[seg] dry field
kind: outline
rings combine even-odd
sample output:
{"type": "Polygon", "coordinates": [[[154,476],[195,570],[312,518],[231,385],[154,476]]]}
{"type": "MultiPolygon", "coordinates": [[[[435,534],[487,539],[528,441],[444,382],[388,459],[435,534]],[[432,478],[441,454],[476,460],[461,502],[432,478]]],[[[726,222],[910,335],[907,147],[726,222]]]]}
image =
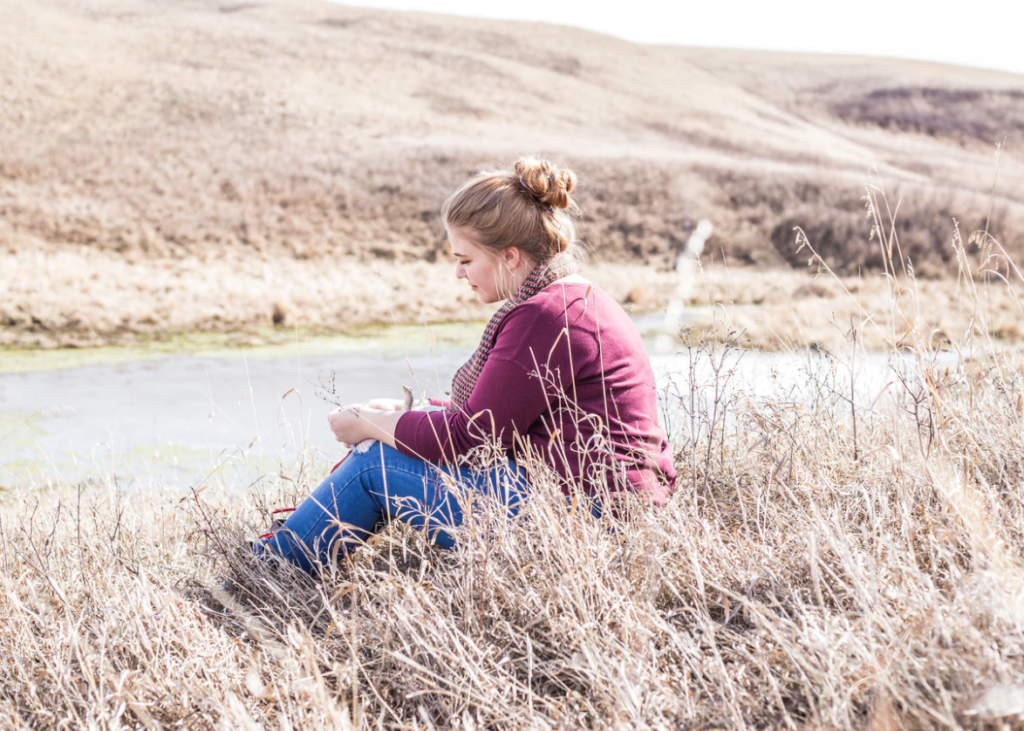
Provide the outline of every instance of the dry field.
{"type": "Polygon", "coordinates": [[[459,532],[460,550],[442,552],[417,533],[395,525],[346,563],[313,579],[253,557],[245,542],[266,527],[270,508],[300,501],[327,470],[304,453],[247,486],[154,484],[130,491],[103,473],[79,484],[63,479],[0,495],[0,722],[3,728],[370,729],[997,729],[1024,719],[1024,364],[1013,344],[1020,338],[1024,201],[1021,77],[916,63],[643,47],[572,29],[361,10],[311,2],[0,2],[0,346],[84,346],[206,330],[255,336],[273,326],[321,332],[354,331],[369,323],[477,319],[488,314],[451,283],[436,212],[445,194],[475,167],[524,151],[550,153],[581,171],[591,277],[632,308],[654,311],[680,291],[669,265],[699,219],[710,218],[717,230],[682,294],[693,325],[678,348],[720,376],[709,389],[682,375],[664,396],[680,415],[671,428],[680,488],[663,510],[625,503],[618,518],[566,509],[555,480],[535,472],[533,498],[515,521],[478,502],[459,532]],[[810,343],[803,394],[746,392],[731,378],[742,345],[783,350],[810,343]],[[876,399],[851,399],[850,358],[866,348],[889,355],[887,385],[876,399]],[[895,220],[880,206],[865,212],[861,186],[871,166],[887,184],[895,220]],[[993,144],[1007,139],[995,195],[993,144]]]}
{"type": "MultiPolygon", "coordinates": [[[[368,266],[393,264],[401,286],[392,300],[414,320],[455,317],[455,296],[429,303],[415,263],[444,259],[444,236],[437,214],[443,198],[473,170],[528,152],[550,155],[580,172],[585,236],[593,262],[666,268],[700,218],[716,225],[708,250],[733,265],[781,272],[806,263],[795,247],[794,227],[802,226],[832,269],[845,277],[883,268],[860,198],[869,173],[886,184],[889,200],[900,203],[899,237],[920,278],[955,276],[952,236],[954,218],[965,235],[986,226],[1014,256],[1024,249],[1023,79],[1015,75],[905,61],[641,46],[565,27],[367,10],[317,2],[107,1],[0,2],[0,343],[28,346],[117,342],[134,335],[159,336],[190,328],[259,327],[278,304],[330,288],[322,303],[305,307],[311,327],[344,331],[383,314],[384,306],[353,307],[348,290],[365,291],[368,266]],[[995,144],[1005,142],[996,191],[995,144]]],[[[601,282],[626,292],[643,276],[636,272],[626,283],[601,282]]]]}
{"type": "MultiPolygon", "coordinates": [[[[694,364],[720,373],[716,388],[700,388],[684,374],[665,396],[681,410],[671,432],[680,471],[678,492],[662,510],[624,503],[618,516],[594,519],[583,509],[567,511],[555,480],[535,471],[532,500],[516,520],[478,500],[460,531],[458,552],[437,550],[420,534],[395,525],[340,566],[312,579],[281,565],[256,560],[245,543],[267,523],[269,508],[301,500],[327,468],[302,457],[246,487],[156,485],[128,492],[101,475],[86,483],[41,485],[0,499],[0,723],[10,728],[461,728],[985,729],[1006,727],[1024,714],[1024,441],[1024,361],[985,337],[992,328],[981,288],[967,291],[978,317],[956,340],[971,344],[972,355],[938,358],[928,326],[919,321],[902,337],[879,398],[851,401],[850,358],[857,344],[808,354],[804,395],[743,392],[729,376],[742,353],[729,343],[695,342],[687,349],[694,364]]],[[[916,282],[893,277],[890,296],[912,312],[916,282]]]]}
{"type": "MultiPolygon", "coordinates": [[[[0,330],[0,346],[37,348],[74,347],[137,343],[148,339],[199,332],[235,333],[239,344],[247,344],[262,336],[293,336],[294,327],[302,333],[355,333],[377,323],[414,324],[486,320],[494,311],[481,303],[465,284],[455,279],[453,266],[418,262],[376,262],[345,258],[326,266],[323,261],[245,257],[230,254],[214,258],[141,259],[131,264],[112,252],[62,249],[50,252],[26,251],[8,258],[0,283],[9,296],[0,302],[0,318],[19,325],[0,330]]],[[[637,265],[629,266],[594,263],[585,271],[618,299],[632,302],[641,312],[664,304],[676,280],[674,273],[637,265]]]]}
{"type": "MultiPolygon", "coordinates": [[[[25,251],[9,258],[0,280],[9,296],[0,301],[0,318],[20,324],[0,330],[0,346],[24,348],[87,347],[112,344],[137,345],[156,339],[199,332],[228,334],[228,344],[246,346],[308,334],[356,334],[378,323],[409,325],[486,320],[492,313],[454,275],[452,266],[419,262],[367,262],[349,258],[325,268],[323,262],[224,255],[216,258],[143,259],[131,264],[111,252],[63,249],[46,254],[25,251]]],[[[979,315],[970,291],[978,289],[991,339],[1008,345],[1019,343],[1024,332],[1019,307],[1024,288],[1019,280],[1005,287],[995,273],[968,278],[915,279],[912,302],[894,303],[889,280],[879,274],[833,277],[819,264],[802,271],[785,268],[765,270],[736,266],[706,256],[685,287],[686,325],[718,340],[735,331],[742,345],[772,352],[810,346],[839,349],[855,326],[865,347],[886,351],[913,325],[928,328],[936,347],[949,348],[979,315]]],[[[649,266],[592,262],[582,272],[635,313],[660,311],[674,297],[680,277],[673,271],[649,266]]]]}

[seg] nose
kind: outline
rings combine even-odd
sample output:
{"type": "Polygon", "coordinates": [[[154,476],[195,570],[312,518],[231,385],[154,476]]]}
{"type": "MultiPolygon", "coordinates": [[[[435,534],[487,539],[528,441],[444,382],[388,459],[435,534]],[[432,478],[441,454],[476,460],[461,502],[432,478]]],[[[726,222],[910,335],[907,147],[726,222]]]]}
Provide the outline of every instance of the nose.
{"type": "Polygon", "coordinates": [[[463,279],[467,278],[465,268],[461,263],[457,263],[456,268],[456,279],[463,279]]]}

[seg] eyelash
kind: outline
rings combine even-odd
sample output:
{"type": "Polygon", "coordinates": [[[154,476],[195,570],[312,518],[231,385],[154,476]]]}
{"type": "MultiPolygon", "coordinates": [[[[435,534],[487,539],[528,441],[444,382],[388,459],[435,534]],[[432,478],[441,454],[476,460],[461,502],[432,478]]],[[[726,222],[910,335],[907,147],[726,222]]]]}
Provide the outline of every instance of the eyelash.
{"type": "Polygon", "coordinates": [[[463,266],[467,266],[470,263],[469,260],[460,260],[458,263],[463,266]]]}

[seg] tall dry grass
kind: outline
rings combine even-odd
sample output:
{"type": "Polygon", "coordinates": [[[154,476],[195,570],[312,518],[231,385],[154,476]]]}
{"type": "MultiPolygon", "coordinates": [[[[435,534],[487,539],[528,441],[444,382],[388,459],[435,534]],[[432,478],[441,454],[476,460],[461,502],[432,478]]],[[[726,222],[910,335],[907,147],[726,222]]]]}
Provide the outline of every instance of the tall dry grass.
{"type": "MultiPolygon", "coordinates": [[[[501,519],[491,505],[477,504],[459,531],[460,550],[443,552],[403,525],[391,527],[344,564],[315,578],[252,557],[245,542],[267,520],[267,507],[299,499],[315,486],[325,466],[302,461],[233,496],[164,487],[126,493],[112,480],[6,496],[0,509],[0,718],[5,726],[25,728],[784,728],[909,729],[997,727],[1024,714],[1024,502],[1024,369],[1018,356],[991,340],[985,292],[1003,286],[997,277],[967,277],[961,296],[978,315],[943,354],[916,309],[916,280],[902,262],[881,201],[872,199],[893,307],[912,328],[883,333],[891,348],[885,388],[867,398],[857,396],[862,333],[875,327],[869,311],[853,324],[845,351],[807,353],[807,384],[795,393],[742,390],[731,377],[742,355],[726,340],[696,342],[686,350],[695,369],[681,372],[666,395],[680,470],[678,492],[662,510],[627,504],[618,517],[593,518],[583,509],[567,512],[557,483],[538,477],[534,495],[516,520],[501,519]],[[709,388],[697,374],[710,368],[719,376],[709,388]]],[[[981,237],[990,271],[1007,271],[996,241],[981,237]]]]}

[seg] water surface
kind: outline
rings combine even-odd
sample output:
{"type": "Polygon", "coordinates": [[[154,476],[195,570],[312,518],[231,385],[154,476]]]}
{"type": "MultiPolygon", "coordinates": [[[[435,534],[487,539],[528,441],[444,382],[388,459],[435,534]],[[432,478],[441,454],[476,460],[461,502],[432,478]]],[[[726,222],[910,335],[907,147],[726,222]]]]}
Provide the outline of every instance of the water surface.
{"type": "MultiPolygon", "coordinates": [[[[335,461],[344,453],[327,428],[325,415],[334,405],[383,396],[401,398],[403,384],[412,387],[418,395],[441,396],[448,390],[453,372],[470,356],[483,325],[471,324],[433,328],[391,328],[363,338],[322,338],[269,347],[209,349],[189,354],[152,353],[141,360],[119,352],[108,358],[86,353],[87,365],[48,365],[45,354],[30,356],[16,371],[9,360],[0,371],[0,488],[39,483],[115,480],[121,485],[147,485],[159,482],[196,487],[210,480],[243,486],[304,454],[325,463],[335,461]]],[[[849,369],[827,357],[809,352],[771,354],[737,351],[723,361],[698,355],[678,344],[666,352],[656,344],[659,315],[636,317],[657,374],[666,424],[672,431],[684,428],[679,414],[695,402],[689,395],[695,390],[698,409],[712,407],[715,384],[752,395],[784,401],[806,401],[812,397],[809,384],[832,380],[836,390],[849,390],[849,369]]],[[[860,401],[872,401],[895,382],[891,361],[880,355],[863,355],[858,361],[854,388],[860,401]]]]}

